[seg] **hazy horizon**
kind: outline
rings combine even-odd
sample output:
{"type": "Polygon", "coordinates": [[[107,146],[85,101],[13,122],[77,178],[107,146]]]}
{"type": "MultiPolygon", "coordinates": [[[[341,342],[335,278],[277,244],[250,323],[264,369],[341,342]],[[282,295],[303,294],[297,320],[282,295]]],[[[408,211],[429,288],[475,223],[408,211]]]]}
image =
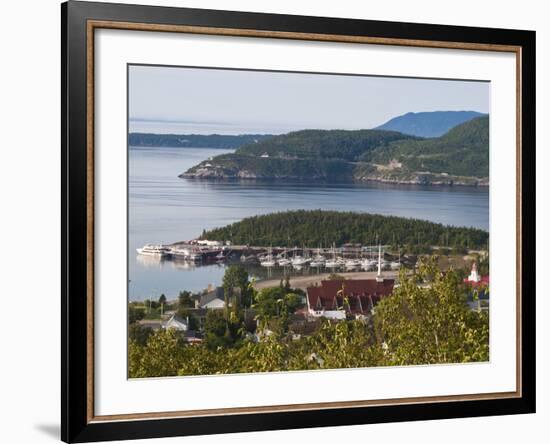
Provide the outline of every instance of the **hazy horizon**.
{"type": "Polygon", "coordinates": [[[306,129],[340,129],[345,130],[372,129],[395,117],[411,112],[456,111],[476,111],[488,115],[490,85],[487,81],[404,78],[357,75],[302,73],[201,68],[130,65],[128,91],[129,131],[165,134],[279,134],[306,129]]]}

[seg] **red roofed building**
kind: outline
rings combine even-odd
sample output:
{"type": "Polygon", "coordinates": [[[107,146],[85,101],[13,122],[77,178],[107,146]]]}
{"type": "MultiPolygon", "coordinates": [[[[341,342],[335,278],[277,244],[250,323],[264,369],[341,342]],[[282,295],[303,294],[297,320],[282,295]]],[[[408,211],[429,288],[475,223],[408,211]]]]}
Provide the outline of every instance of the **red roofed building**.
{"type": "Polygon", "coordinates": [[[383,298],[391,294],[394,287],[394,279],[370,279],[368,280],[323,280],[320,286],[310,287],[307,288],[307,303],[308,315],[312,317],[325,317],[331,319],[345,319],[349,316],[359,317],[369,314],[372,308],[383,298]]]}

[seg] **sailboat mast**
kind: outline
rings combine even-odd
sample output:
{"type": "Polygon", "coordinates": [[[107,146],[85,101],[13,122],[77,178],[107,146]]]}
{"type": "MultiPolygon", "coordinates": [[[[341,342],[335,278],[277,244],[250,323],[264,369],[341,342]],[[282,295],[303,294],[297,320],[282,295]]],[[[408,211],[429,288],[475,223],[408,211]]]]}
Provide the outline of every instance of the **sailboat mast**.
{"type": "Polygon", "coordinates": [[[379,244],[378,261],[378,270],[376,280],[378,282],[382,282],[383,280],[382,276],[381,275],[381,244],[379,244]]]}

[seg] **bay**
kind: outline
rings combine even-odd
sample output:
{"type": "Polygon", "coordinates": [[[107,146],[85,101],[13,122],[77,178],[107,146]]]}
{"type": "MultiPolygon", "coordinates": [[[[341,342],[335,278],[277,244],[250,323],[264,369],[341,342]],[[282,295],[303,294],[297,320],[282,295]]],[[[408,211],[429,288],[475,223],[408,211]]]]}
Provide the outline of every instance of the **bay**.
{"type": "MultiPolygon", "coordinates": [[[[213,182],[182,179],[177,176],[194,165],[215,155],[232,152],[228,150],[196,148],[129,147],[128,238],[129,300],[157,299],[162,292],[169,298],[175,298],[180,290],[201,291],[210,284],[220,285],[225,265],[192,266],[181,262],[157,260],[137,255],[136,249],[147,243],[170,243],[197,238],[203,230],[223,226],[254,215],[298,209],[317,209],[355,211],[417,218],[450,225],[489,229],[489,191],[485,188],[368,184],[297,183],[246,181],[213,182]]],[[[257,278],[278,278],[278,272],[257,267],[248,271],[257,278]]]]}

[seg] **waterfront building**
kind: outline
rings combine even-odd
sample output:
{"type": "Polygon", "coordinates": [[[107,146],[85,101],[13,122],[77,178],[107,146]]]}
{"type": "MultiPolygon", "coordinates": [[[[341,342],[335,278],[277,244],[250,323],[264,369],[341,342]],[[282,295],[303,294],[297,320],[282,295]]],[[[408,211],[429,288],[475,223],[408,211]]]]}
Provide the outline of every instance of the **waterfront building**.
{"type": "Polygon", "coordinates": [[[323,317],[335,320],[341,320],[351,317],[359,318],[368,315],[376,304],[383,298],[391,294],[393,290],[395,281],[392,279],[366,279],[362,280],[323,280],[320,286],[316,286],[307,288],[307,313],[310,318],[316,318],[323,317]]]}

